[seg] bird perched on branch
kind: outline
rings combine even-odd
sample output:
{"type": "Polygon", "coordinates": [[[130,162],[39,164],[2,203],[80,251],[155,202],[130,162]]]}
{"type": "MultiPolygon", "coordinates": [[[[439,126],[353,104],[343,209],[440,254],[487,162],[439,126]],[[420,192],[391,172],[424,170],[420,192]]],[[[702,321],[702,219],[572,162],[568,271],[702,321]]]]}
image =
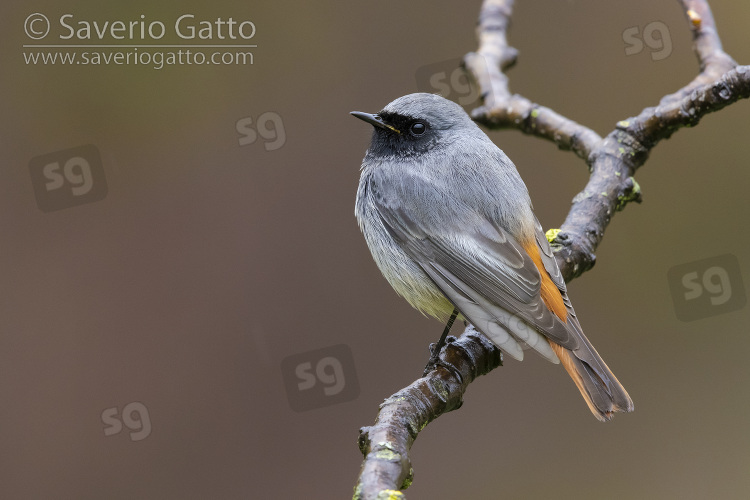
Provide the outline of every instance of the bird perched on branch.
{"type": "Polygon", "coordinates": [[[633,411],[632,400],[583,333],[567,293],[566,286],[541,226],[534,214],[528,192],[513,163],[468,116],[460,106],[437,95],[420,93],[397,98],[376,114],[357,112],[351,114],[375,126],[371,144],[364,157],[354,213],[377,265],[392,287],[419,311],[449,323],[433,356],[434,362],[455,316],[469,321],[507,355],[522,361],[525,349],[531,349],[553,363],[561,363],[575,383],[596,419],[607,421],[617,412],[633,411]]]}

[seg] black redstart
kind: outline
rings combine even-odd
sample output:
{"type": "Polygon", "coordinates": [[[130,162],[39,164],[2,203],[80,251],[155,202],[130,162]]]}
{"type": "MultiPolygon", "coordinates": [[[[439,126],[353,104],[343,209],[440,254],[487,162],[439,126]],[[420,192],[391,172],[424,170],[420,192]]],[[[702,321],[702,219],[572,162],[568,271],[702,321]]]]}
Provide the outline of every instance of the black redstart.
{"type": "Polygon", "coordinates": [[[419,311],[445,321],[456,310],[508,355],[520,361],[529,347],[553,363],[563,363],[596,418],[609,421],[614,412],[633,411],[632,400],[583,333],[547,239],[533,212],[528,192],[513,163],[468,116],[460,106],[437,95],[420,93],[397,98],[377,114],[355,112],[351,114],[375,126],[372,141],[364,157],[354,213],[377,265],[392,287],[419,311]]]}

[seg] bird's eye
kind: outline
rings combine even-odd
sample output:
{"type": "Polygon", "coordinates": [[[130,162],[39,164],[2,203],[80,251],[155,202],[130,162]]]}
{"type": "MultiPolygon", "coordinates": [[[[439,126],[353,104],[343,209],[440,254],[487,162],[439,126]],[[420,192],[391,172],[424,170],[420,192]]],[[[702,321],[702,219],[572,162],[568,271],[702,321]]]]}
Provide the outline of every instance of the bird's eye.
{"type": "Polygon", "coordinates": [[[423,135],[426,131],[426,127],[424,123],[419,121],[415,121],[417,122],[412,123],[410,127],[410,131],[413,135],[418,136],[423,135]]]}

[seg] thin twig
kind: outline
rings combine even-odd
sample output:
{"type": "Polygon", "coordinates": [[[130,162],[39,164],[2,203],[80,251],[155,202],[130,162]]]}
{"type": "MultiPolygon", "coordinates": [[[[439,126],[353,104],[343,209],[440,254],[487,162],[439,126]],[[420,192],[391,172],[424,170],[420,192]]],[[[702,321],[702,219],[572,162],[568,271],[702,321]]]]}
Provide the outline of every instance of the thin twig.
{"type": "Polygon", "coordinates": [[[577,155],[585,160],[597,144],[601,141],[601,137],[592,130],[573,121],[547,108],[534,103],[524,97],[517,95],[511,95],[505,70],[510,68],[516,62],[518,51],[507,43],[507,31],[509,27],[514,0],[486,0],[481,8],[477,30],[479,45],[478,51],[468,53],[463,60],[464,66],[479,88],[484,105],[472,111],[472,119],[490,128],[516,128],[525,133],[538,136],[553,141],[561,150],[571,150],[577,155]]]}

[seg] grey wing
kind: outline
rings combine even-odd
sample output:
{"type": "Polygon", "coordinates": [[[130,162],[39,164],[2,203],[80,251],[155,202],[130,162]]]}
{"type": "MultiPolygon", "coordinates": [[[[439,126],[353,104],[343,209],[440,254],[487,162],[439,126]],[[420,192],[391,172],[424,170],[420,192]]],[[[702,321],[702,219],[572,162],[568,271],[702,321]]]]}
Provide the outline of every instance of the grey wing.
{"type": "Polygon", "coordinates": [[[516,359],[523,359],[523,348],[530,347],[552,362],[559,362],[545,337],[566,348],[573,349],[578,348],[578,341],[565,324],[544,305],[540,295],[541,279],[536,266],[520,245],[508,232],[487,220],[477,216],[462,226],[454,220],[449,227],[429,227],[414,219],[402,205],[378,196],[372,199],[385,227],[392,237],[417,263],[443,293],[473,325],[489,337],[503,350],[516,359]]]}

